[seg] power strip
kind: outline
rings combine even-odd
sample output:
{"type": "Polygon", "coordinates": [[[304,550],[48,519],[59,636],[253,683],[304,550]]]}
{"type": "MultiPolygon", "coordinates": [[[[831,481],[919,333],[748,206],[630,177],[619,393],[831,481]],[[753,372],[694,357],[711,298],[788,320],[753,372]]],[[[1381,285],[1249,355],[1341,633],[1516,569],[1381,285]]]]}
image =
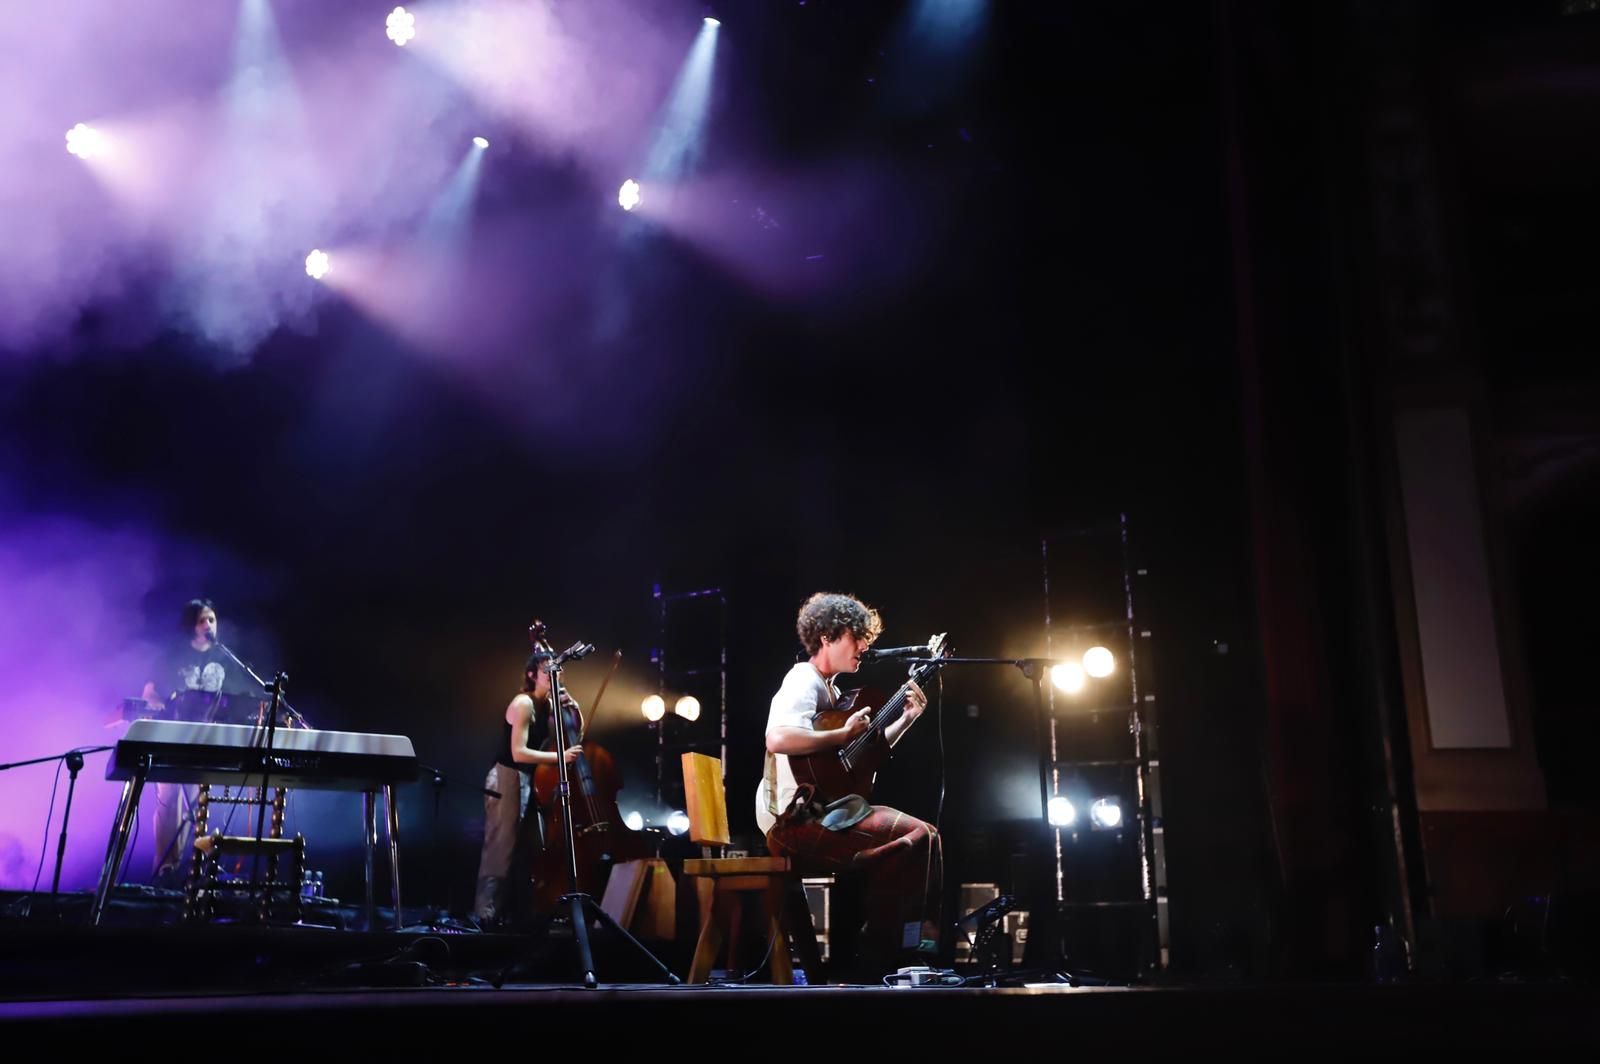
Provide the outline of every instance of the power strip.
{"type": "Polygon", "coordinates": [[[886,985],[915,987],[922,986],[958,986],[964,984],[964,979],[951,969],[938,969],[926,966],[901,967],[895,974],[884,977],[886,985]]]}

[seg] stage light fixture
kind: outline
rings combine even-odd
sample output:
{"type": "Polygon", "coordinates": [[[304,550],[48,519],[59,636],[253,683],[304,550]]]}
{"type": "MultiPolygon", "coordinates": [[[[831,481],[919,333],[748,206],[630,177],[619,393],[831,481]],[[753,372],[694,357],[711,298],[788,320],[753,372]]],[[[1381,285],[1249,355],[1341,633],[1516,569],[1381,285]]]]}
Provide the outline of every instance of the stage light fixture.
{"type": "Polygon", "coordinates": [[[1098,798],[1091,804],[1089,812],[1091,822],[1096,828],[1107,829],[1114,829],[1120,826],[1122,822],[1122,812],[1119,800],[1115,798],[1098,798]]]}
{"type": "Polygon", "coordinates": [[[79,123],[66,132],[65,137],[67,150],[72,154],[86,160],[92,159],[105,154],[107,147],[106,140],[103,134],[95,128],[84,123],[79,123]]]}
{"type": "Polygon", "coordinates": [[[386,36],[395,44],[402,47],[415,37],[415,16],[402,6],[398,6],[388,16],[386,20],[386,36]]]}
{"type": "Polygon", "coordinates": [[[1075,694],[1083,691],[1086,681],[1085,674],[1082,667],[1074,663],[1060,663],[1051,668],[1051,680],[1057,689],[1068,694],[1075,694]]]}

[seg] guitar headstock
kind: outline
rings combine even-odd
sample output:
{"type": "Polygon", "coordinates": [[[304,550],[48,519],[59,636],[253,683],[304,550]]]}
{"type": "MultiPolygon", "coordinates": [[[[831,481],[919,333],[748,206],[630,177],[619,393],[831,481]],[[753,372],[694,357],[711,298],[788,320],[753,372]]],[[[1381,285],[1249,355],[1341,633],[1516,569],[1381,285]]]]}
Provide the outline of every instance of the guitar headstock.
{"type": "Polygon", "coordinates": [[[940,668],[937,661],[951,656],[952,652],[947,633],[937,633],[930,638],[926,647],[926,661],[920,653],[917,661],[910,666],[908,673],[912,680],[924,682],[940,668]]]}

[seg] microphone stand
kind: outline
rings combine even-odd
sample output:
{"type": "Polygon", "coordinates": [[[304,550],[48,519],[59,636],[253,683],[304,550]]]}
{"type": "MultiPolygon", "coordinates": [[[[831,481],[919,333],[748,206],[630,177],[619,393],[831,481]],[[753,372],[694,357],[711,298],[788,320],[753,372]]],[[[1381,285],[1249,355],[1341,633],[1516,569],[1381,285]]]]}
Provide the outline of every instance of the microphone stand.
{"type": "Polygon", "coordinates": [[[1062,663],[1059,659],[1039,658],[952,657],[934,658],[926,655],[892,659],[898,664],[917,665],[931,664],[940,665],[1008,665],[1018,668],[1032,684],[1035,695],[1036,717],[1040,754],[1041,814],[1048,826],[1050,763],[1048,754],[1047,731],[1048,723],[1043,696],[1042,680],[1051,667],[1062,663]]]}
{"type": "MultiPolygon", "coordinates": [[[[212,640],[213,644],[235,663],[262,689],[269,692],[273,691],[273,685],[264,680],[246,663],[224,644],[217,640],[212,640]]],[[[278,708],[282,710],[300,727],[309,729],[311,727],[307,720],[282,697],[280,692],[275,699],[278,708]]],[[[282,679],[288,679],[285,674],[282,679]]]]}
{"type": "MultiPolygon", "coordinates": [[[[1065,663],[1059,659],[1045,658],[952,657],[934,658],[925,655],[911,658],[895,658],[896,663],[914,666],[926,664],[949,665],[1007,665],[1017,668],[1033,685],[1036,714],[1036,739],[1039,751],[1040,765],[1041,819],[1044,826],[1050,849],[1053,853],[1055,842],[1054,830],[1049,821],[1050,786],[1052,763],[1048,738],[1049,720],[1043,693],[1043,681],[1052,666],[1065,663]]],[[[1053,891],[1046,891],[1051,913],[1050,922],[1054,924],[1056,907],[1053,891]]],[[[1035,904],[1031,918],[1037,919],[1041,907],[1035,904]]],[[[1040,928],[1034,926],[1030,931],[1030,937],[1035,936],[1040,928]]]]}
{"type": "MultiPolygon", "coordinates": [[[[464,933],[478,930],[457,921],[448,911],[448,897],[446,908],[441,908],[438,903],[441,872],[449,863],[438,859],[437,851],[440,843],[440,803],[446,788],[459,785],[451,784],[442,770],[436,767],[419,763],[419,768],[431,777],[430,783],[433,790],[433,842],[436,852],[436,871],[432,879],[429,915],[426,921],[420,924],[399,928],[401,932],[426,931],[452,933],[464,933]]],[[[494,793],[484,790],[485,795],[494,793]]]]}
{"type": "Polygon", "coordinates": [[[260,791],[251,882],[258,887],[263,905],[268,904],[269,889],[259,876],[267,806],[269,802],[269,782],[274,736],[280,709],[286,710],[293,719],[306,726],[304,718],[287,704],[283,697],[283,690],[289,676],[280,669],[270,683],[264,681],[244,662],[220,641],[212,640],[213,644],[221,650],[272,696],[267,713],[265,743],[260,749],[259,763],[261,774],[260,791]]]}
{"type": "MultiPolygon", "coordinates": [[[[571,890],[561,898],[561,904],[568,909],[584,984],[587,989],[597,989],[598,981],[589,938],[588,919],[609,929],[631,946],[636,954],[652,963],[665,983],[675,985],[682,982],[641,943],[622,927],[591,897],[578,889],[578,869],[566,752],[569,746],[563,702],[564,696],[560,676],[564,662],[580,659],[594,650],[593,645],[580,641],[567,650],[553,657],[545,668],[551,684],[550,694],[559,780],[557,793],[567,849],[571,890]]],[[[492,985],[501,987],[512,965],[498,974],[492,985]]]]}
{"type": "Polygon", "coordinates": [[[59,887],[68,835],[68,827],[78,773],[84,766],[84,754],[112,750],[113,746],[97,746],[84,748],[75,748],[61,755],[56,755],[0,765],[0,771],[55,761],[64,761],[69,771],[69,789],[65,804],[52,881],[51,893],[53,907],[59,903],[59,887]]]}

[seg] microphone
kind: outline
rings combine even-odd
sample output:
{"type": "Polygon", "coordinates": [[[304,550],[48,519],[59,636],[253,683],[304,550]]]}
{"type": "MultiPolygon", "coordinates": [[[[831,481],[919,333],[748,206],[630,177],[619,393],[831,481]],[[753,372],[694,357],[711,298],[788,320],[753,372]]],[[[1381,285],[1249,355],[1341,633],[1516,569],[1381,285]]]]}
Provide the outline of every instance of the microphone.
{"type": "Polygon", "coordinates": [[[930,653],[929,648],[925,645],[910,646],[875,649],[867,649],[862,656],[864,661],[873,661],[906,658],[925,657],[930,653]]]}
{"type": "Polygon", "coordinates": [[[581,659],[594,651],[595,645],[580,641],[555,657],[553,664],[559,667],[568,661],[581,659]]]}

